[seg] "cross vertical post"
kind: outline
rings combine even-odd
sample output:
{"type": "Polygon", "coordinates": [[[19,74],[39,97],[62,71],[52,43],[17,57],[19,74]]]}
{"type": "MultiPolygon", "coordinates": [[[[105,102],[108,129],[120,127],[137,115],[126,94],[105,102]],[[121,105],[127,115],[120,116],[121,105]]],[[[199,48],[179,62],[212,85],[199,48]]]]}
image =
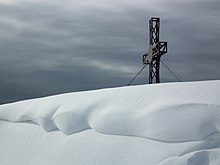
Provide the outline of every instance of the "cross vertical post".
{"type": "Polygon", "coordinates": [[[161,56],[167,53],[167,42],[160,42],[160,18],[152,17],[149,21],[149,49],[147,53],[143,55],[143,59],[142,60],[144,65],[149,65],[149,84],[156,83],[160,83],[160,60],[161,56]]]}

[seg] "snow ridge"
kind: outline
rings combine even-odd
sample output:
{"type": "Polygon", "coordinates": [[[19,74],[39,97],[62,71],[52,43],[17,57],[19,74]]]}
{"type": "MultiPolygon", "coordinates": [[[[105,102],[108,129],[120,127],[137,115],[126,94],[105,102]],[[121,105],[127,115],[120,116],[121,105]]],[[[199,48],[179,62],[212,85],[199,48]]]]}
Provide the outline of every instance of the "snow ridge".
{"type": "Polygon", "coordinates": [[[15,122],[31,121],[41,126],[44,130],[49,131],[59,130],[68,135],[73,134],[88,129],[92,129],[97,132],[105,134],[121,135],[126,136],[133,136],[151,139],[164,142],[174,142],[176,143],[202,140],[213,134],[220,132],[220,81],[205,81],[203,82],[171,83],[126,87],[82,92],[70,93],[42,98],[18,102],[10,104],[0,105],[0,119],[15,122]]]}

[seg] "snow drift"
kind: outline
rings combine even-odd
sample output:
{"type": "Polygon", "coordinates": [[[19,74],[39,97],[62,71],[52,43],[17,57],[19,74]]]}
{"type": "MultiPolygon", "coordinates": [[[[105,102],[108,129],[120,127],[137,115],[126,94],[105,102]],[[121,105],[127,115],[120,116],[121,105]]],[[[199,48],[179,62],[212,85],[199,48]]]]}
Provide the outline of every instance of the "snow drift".
{"type": "MultiPolygon", "coordinates": [[[[31,138],[34,142],[40,136],[46,137],[50,133],[50,139],[59,139],[61,135],[72,139],[68,141],[68,146],[75,143],[78,147],[81,139],[85,140],[85,136],[92,140],[95,137],[101,141],[104,139],[105,143],[102,147],[99,142],[96,141],[98,148],[94,145],[88,144],[88,154],[78,152],[77,158],[71,157],[62,161],[62,156],[57,156],[61,158],[55,162],[51,160],[48,164],[86,164],[150,164],[158,164],[162,165],[171,164],[197,164],[201,165],[216,164],[220,164],[220,81],[205,81],[203,82],[171,83],[125,87],[82,92],[70,93],[42,98],[23,101],[0,106],[0,134],[15,132],[12,136],[22,137],[20,131],[24,129],[31,134],[39,132],[40,126],[45,130],[31,138]],[[89,154],[94,156],[98,154],[100,158],[91,161],[88,155],[89,154]],[[116,156],[125,154],[130,155],[131,159],[124,156],[116,156]],[[114,146],[111,151],[105,149],[114,146]],[[107,153],[100,152],[101,149],[107,153]],[[114,151],[115,155],[111,156],[114,151]]],[[[15,164],[24,160],[17,156],[16,162],[14,158],[9,161],[5,159],[5,164],[15,164]]],[[[75,153],[76,148],[62,148],[62,143],[54,142],[59,144],[62,152],[67,149],[68,153],[75,153]]],[[[52,145],[52,142],[47,139],[39,144],[45,146],[52,145]]],[[[0,140],[0,145],[5,144],[8,140],[6,135],[4,140],[0,140]]],[[[5,148],[9,151],[13,150],[13,145],[9,148],[6,144],[5,148]]],[[[28,141],[28,145],[36,148],[34,143],[28,141]]],[[[24,153],[30,155],[29,150],[24,153]]],[[[53,152],[59,152],[58,148],[53,152]]],[[[51,151],[45,150],[45,154],[51,151]]],[[[44,159],[49,161],[48,157],[44,159]]],[[[46,164],[41,162],[37,164],[46,164]]],[[[16,139],[13,140],[18,143],[16,139]]]]}

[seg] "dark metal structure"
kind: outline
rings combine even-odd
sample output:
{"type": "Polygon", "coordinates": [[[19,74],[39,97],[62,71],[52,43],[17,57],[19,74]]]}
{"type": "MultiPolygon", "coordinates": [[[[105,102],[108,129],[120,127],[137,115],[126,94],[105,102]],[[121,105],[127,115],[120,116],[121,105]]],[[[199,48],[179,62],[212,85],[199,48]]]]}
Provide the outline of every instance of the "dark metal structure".
{"type": "Polygon", "coordinates": [[[149,21],[149,49],[147,53],[143,55],[143,64],[148,64],[149,66],[149,84],[156,83],[160,83],[160,60],[161,56],[167,53],[167,42],[160,42],[159,35],[160,37],[160,18],[158,18],[152,17],[149,21]]]}

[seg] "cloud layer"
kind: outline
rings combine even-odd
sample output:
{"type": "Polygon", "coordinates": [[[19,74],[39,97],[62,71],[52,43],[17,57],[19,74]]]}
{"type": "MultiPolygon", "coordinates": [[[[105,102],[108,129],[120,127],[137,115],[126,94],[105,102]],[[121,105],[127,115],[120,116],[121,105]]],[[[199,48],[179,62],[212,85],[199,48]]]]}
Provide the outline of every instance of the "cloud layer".
{"type": "MultiPolygon", "coordinates": [[[[205,1],[203,0],[196,0],[179,2],[172,0],[167,0],[156,2],[152,0],[131,0],[127,1],[117,0],[113,2],[109,0],[94,0],[86,1],[76,0],[72,1],[68,0],[56,0],[52,1],[42,0],[0,0],[0,78],[0,103],[4,103],[8,102],[66,92],[127,85],[133,76],[138,72],[141,67],[141,55],[147,51],[148,43],[148,20],[152,16],[157,16],[161,17],[161,40],[168,41],[168,53],[162,59],[178,76],[182,81],[186,81],[216,79],[220,79],[219,68],[220,57],[218,48],[220,47],[220,22],[218,17],[220,14],[220,3],[216,0],[205,1]]],[[[161,78],[162,82],[176,81],[163,65],[161,69],[162,73],[161,78]]],[[[145,70],[135,82],[137,84],[142,84],[147,83],[147,70],[145,70]]]]}

